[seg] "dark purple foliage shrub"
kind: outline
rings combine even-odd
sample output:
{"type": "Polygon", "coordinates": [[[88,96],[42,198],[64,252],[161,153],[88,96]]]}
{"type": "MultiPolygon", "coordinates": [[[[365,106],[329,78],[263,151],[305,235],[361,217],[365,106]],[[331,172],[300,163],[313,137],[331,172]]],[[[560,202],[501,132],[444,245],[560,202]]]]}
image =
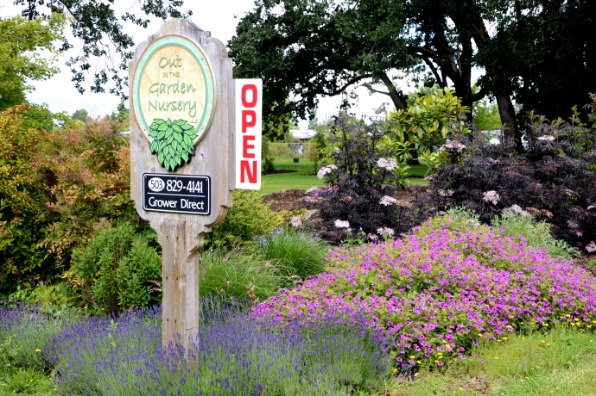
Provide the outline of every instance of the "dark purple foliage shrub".
{"type": "Polygon", "coordinates": [[[380,140],[384,133],[379,124],[375,122],[368,124],[350,117],[343,115],[335,120],[329,140],[331,164],[321,169],[318,174],[320,178],[325,177],[328,188],[321,194],[324,198],[319,206],[321,216],[328,230],[335,230],[335,238],[332,232],[325,236],[331,239],[343,239],[345,231],[337,228],[335,220],[347,221],[351,229],[367,234],[375,234],[380,227],[399,229],[402,207],[395,203],[383,204],[383,197],[393,197],[398,189],[404,185],[405,172],[395,161],[391,152],[380,151],[380,140]]]}
{"type": "Polygon", "coordinates": [[[462,137],[461,141],[466,147],[466,154],[460,160],[438,169],[432,180],[434,199],[438,210],[459,206],[471,209],[478,213],[482,221],[487,223],[513,205],[518,205],[537,218],[552,224],[552,233],[555,238],[561,239],[576,247],[583,247],[596,239],[596,129],[581,125],[559,121],[550,123],[543,119],[535,119],[526,130],[526,153],[519,154],[506,144],[492,145],[484,136],[462,137]]]}

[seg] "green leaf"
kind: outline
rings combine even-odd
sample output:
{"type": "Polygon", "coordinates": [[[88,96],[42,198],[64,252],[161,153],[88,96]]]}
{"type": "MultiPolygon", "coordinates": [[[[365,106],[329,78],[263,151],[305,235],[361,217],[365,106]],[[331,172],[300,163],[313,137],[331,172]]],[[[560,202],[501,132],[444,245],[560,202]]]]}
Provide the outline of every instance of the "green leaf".
{"type": "Polygon", "coordinates": [[[167,130],[171,128],[170,127],[169,125],[164,123],[159,126],[158,131],[169,131],[167,130]]]}
{"type": "Polygon", "coordinates": [[[182,133],[174,133],[174,138],[179,142],[181,142],[183,140],[182,133]]]}
{"type": "Polygon", "coordinates": [[[166,146],[167,144],[164,140],[160,140],[162,141],[159,141],[159,146],[158,151],[163,151],[163,150],[166,146]]]}
{"type": "Polygon", "coordinates": [[[194,127],[191,125],[187,123],[183,124],[185,125],[181,125],[182,129],[185,131],[194,130],[194,127]]]}
{"type": "Polygon", "coordinates": [[[181,119],[174,121],[174,124],[182,127],[182,126],[186,124],[186,121],[182,119],[181,119]]]}
{"type": "Polygon", "coordinates": [[[157,153],[159,146],[159,142],[157,140],[153,140],[150,147],[151,153],[155,154],[156,153],[157,153]]]}
{"type": "Polygon", "coordinates": [[[166,132],[164,131],[160,131],[162,132],[158,132],[157,137],[155,137],[159,140],[162,140],[165,136],[166,132]]]}
{"type": "Polygon", "coordinates": [[[176,169],[177,165],[176,167],[176,160],[175,162],[174,158],[170,158],[170,159],[169,163],[172,171],[176,169]]]}
{"type": "Polygon", "coordinates": [[[185,143],[190,147],[194,146],[193,145],[193,139],[187,134],[185,134],[183,138],[185,143]]]}
{"type": "Polygon", "coordinates": [[[164,161],[165,157],[164,152],[160,151],[158,155],[158,161],[162,166],[164,165],[164,161]]]}
{"type": "Polygon", "coordinates": [[[178,147],[178,143],[175,139],[170,146],[174,149],[173,150],[177,152],[178,150],[177,151],[178,147]]]}
{"type": "Polygon", "coordinates": [[[179,166],[183,165],[182,164],[182,161],[180,156],[178,155],[176,155],[174,159],[175,159],[175,161],[178,165],[179,166]]]}
{"type": "Polygon", "coordinates": [[[172,125],[172,129],[176,132],[181,133],[183,132],[183,129],[178,125],[174,125],[176,124],[172,125]]]}
{"type": "Polygon", "coordinates": [[[180,155],[182,159],[185,162],[183,163],[188,163],[190,160],[190,155],[186,152],[182,152],[180,155]]]}

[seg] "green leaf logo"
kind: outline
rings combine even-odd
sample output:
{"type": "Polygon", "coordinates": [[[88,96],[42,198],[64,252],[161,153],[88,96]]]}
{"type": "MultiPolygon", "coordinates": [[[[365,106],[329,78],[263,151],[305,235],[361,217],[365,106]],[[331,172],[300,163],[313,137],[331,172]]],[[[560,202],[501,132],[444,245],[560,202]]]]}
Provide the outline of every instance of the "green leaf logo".
{"type": "Polygon", "coordinates": [[[194,155],[194,141],[197,136],[195,128],[184,120],[177,120],[173,121],[156,118],[152,122],[148,136],[153,139],[150,148],[152,154],[157,154],[159,163],[169,171],[174,171],[181,166],[190,162],[191,156],[194,155]]]}

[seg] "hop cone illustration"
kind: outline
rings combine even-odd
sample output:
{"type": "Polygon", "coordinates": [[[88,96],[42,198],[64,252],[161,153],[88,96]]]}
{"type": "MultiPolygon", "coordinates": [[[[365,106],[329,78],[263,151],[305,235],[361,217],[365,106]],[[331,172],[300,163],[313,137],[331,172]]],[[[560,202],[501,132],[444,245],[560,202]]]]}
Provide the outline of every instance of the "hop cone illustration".
{"type": "Polygon", "coordinates": [[[157,154],[159,163],[169,171],[174,171],[181,166],[190,162],[191,157],[194,153],[194,141],[197,135],[194,127],[183,120],[165,120],[156,118],[150,126],[150,131],[147,135],[153,139],[150,148],[152,154],[157,154]]]}

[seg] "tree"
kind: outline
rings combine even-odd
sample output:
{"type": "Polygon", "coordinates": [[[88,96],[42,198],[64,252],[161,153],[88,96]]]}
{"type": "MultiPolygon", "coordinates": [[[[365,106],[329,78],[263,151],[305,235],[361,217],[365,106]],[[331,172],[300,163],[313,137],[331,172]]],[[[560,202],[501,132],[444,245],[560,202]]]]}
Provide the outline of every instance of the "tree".
{"type": "MultiPolygon", "coordinates": [[[[109,79],[115,85],[108,91],[126,98],[124,87],[126,80],[119,73],[127,68],[128,63],[133,54],[132,49],[134,43],[131,36],[125,32],[121,22],[129,22],[146,28],[150,20],[146,18],[151,15],[165,20],[169,17],[178,18],[185,18],[191,15],[190,11],[183,13],[178,9],[183,5],[183,0],[138,0],[143,15],[139,16],[127,11],[121,16],[121,20],[116,16],[114,0],[107,2],[91,0],[55,0],[51,1],[43,0],[14,0],[14,4],[25,6],[21,14],[30,20],[43,19],[58,14],[63,14],[67,16],[72,34],[75,39],[81,40],[83,44],[81,52],[76,56],[71,57],[66,64],[70,67],[73,74],[72,80],[79,92],[84,93],[85,74],[92,68],[93,59],[104,61],[102,65],[97,67],[93,75],[93,82],[90,88],[91,92],[105,92],[109,79]],[[115,54],[121,59],[116,59],[115,54]]],[[[73,46],[69,40],[64,36],[61,50],[67,50],[73,46]]]]}
{"type": "Polygon", "coordinates": [[[568,111],[572,105],[585,102],[588,92],[596,90],[596,36],[589,33],[596,17],[596,3],[591,0],[543,0],[446,0],[441,2],[425,0],[346,0],[339,3],[331,0],[258,0],[255,9],[242,19],[229,46],[236,61],[236,73],[240,76],[263,77],[265,89],[265,104],[271,106],[275,115],[291,112],[301,117],[316,104],[316,95],[332,95],[343,92],[351,85],[364,82],[368,78],[384,83],[396,109],[405,108],[404,95],[396,89],[389,76],[391,71],[396,69],[415,77],[426,86],[452,87],[464,106],[472,108],[473,103],[487,96],[495,100],[506,137],[514,138],[518,150],[523,149],[512,98],[526,109],[534,109],[553,118],[568,111]],[[473,91],[472,71],[474,66],[483,68],[485,72],[478,83],[480,90],[473,91]]]}
{"type": "Polygon", "coordinates": [[[82,122],[85,123],[89,117],[88,112],[86,109],[78,109],[72,114],[72,118],[73,120],[77,120],[82,122]]]}
{"type": "MultiPolygon", "coordinates": [[[[316,107],[318,94],[332,96],[345,92],[348,87],[371,79],[383,83],[387,89],[384,93],[390,97],[396,108],[406,108],[405,95],[397,87],[387,73],[393,69],[406,69],[415,65],[416,61],[407,51],[406,42],[404,38],[405,20],[403,3],[389,0],[347,0],[340,3],[332,0],[282,0],[283,12],[278,12],[280,1],[256,0],[255,9],[247,14],[239,23],[236,36],[229,42],[230,56],[236,60],[235,73],[237,77],[264,77],[264,107],[268,110],[267,121],[277,125],[276,119],[281,119],[289,113],[302,117],[316,107]]],[[[269,129],[268,133],[272,138],[274,134],[269,129]]]]}
{"type": "Polygon", "coordinates": [[[516,101],[522,105],[525,110],[533,110],[550,118],[570,116],[572,106],[581,105],[587,101],[589,92],[596,92],[596,36],[592,32],[596,19],[596,3],[592,0],[578,0],[572,1],[560,0],[538,1],[516,0],[499,0],[487,4],[487,13],[492,13],[492,23],[497,26],[497,33],[479,53],[479,62],[493,69],[501,78],[485,82],[492,88],[496,84],[509,87],[515,93],[516,101]]]}
{"type": "Polygon", "coordinates": [[[60,15],[55,15],[52,19],[29,21],[21,17],[0,19],[0,111],[25,102],[25,93],[33,90],[32,86],[28,84],[28,80],[45,80],[57,72],[56,68],[52,66],[54,60],[53,56],[48,57],[41,54],[44,50],[51,55],[56,55],[57,51],[52,42],[61,37],[64,20],[60,15]]]}

